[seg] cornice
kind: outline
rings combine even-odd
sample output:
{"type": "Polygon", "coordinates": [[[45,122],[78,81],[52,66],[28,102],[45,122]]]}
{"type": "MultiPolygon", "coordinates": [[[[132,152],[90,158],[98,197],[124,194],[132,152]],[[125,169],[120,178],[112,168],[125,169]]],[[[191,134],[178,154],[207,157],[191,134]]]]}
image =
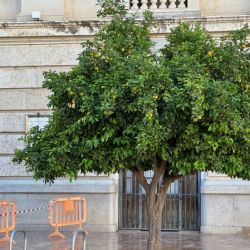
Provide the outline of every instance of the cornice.
{"type": "MultiPolygon", "coordinates": [[[[103,20],[97,19],[99,20],[95,20],[52,22],[48,21],[28,22],[0,22],[0,44],[19,43],[79,43],[85,40],[90,39],[100,30],[100,28],[111,21],[107,19],[103,20]]],[[[243,15],[239,16],[226,16],[220,17],[216,16],[202,17],[187,17],[181,18],[177,17],[173,17],[166,19],[156,19],[158,24],[156,27],[152,28],[151,32],[152,36],[163,36],[167,33],[169,33],[171,29],[175,27],[182,22],[186,22],[194,24],[199,24],[205,28],[214,35],[222,34],[231,30],[235,30],[241,28],[246,24],[250,25],[250,15],[243,15]]]]}

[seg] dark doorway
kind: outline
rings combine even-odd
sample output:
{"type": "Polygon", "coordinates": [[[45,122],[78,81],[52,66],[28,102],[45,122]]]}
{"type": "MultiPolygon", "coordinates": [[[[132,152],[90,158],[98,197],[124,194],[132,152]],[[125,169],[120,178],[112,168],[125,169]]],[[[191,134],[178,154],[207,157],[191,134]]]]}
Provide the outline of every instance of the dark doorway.
{"type": "MultiPolygon", "coordinates": [[[[162,230],[179,230],[198,231],[200,226],[200,215],[199,174],[198,174],[185,177],[172,183],[166,195],[166,201],[163,210],[162,230]]],[[[146,206],[145,193],[142,187],[136,177],[131,171],[120,173],[119,208],[119,229],[136,229],[147,230],[147,221],[146,206]]],[[[149,181],[152,177],[152,172],[148,170],[145,175],[149,181]]]]}

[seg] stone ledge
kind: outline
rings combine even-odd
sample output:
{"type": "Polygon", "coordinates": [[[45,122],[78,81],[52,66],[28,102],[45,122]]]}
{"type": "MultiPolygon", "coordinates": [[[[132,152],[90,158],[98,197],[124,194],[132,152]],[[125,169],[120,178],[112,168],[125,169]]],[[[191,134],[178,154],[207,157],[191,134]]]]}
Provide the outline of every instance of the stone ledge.
{"type": "Polygon", "coordinates": [[[237,234],[241,233],[242,229],[242,227],[227,227],[211,226],[201,226],[200,228],[200,232],[204,234],[237,234]]]}
{"type": "Polygon", "coordinates": [[[203,184],[201,187],[201,194],[238,194],[245,194],[250,195],[250,182],[244,181],[237,181],[233,183],[229,183],[231,182],[227,180],[223,181],[215,181],[203,184]]]}
{"type": "MultiPolygon", "coordinates": [[[[64,19],[64,15],[56,15],[50,14],[52,15],[46,14],[44,14],[40,12],[41,14],[41,20],[52,21],[63,21],[64,19]]],[[[17,15],[16,20],[18,22],[33,21],[32,16],[31,14],[24,14],[20,13],[22,14],[17,15]]]]}
{"type": "MultiPolygon", "coordinates": [[[[58,37],[59,40],[61,40],[61,36],[69,37],[86,36],[93,36],[99,31],[102,26],[110,22],[107,18],[103,20],[99,19],[97,20],[71,21],[57,22],[48,22],[44,21],[34,22],[0,22],[0,35],[1,39],[9,38],[18,39],[25,37],[35,37],[39,36],[39,40],[42,37],[58,37]]],[[[219,16],[203,17],[188,17],[182,18],[178,17],[164,18],[158,18],[157,20],[158,24],[156,28],[152,28],[152,34],[164,34],[170,32],[171,29],[176,26],[182,22],[195,23],[199,23],[205,27],[208,31],[213,32],[226,32],[232,30],[238,29],[247,23],[250,23],[250,15],[240,15],[238,16],[229,16],[223,17],[219,16]]]]}
{"type": "Polygon", "coordinates": [[[241,227],[233,227],[211,226],[201,226],[200,228],[200,232],[204,234],[243,234],[243,228],[241,227]]]}
{"type": "Polygon", "coordinates": [[[10,194],[19,193],[28,193],[26,194],[34,193],[38,194],[39,193],[51,193],[49,194],[58,193],[64,193],[68,194],[73,193],[85,193],[83,194],[93,193],[97,194],[99,193],[103,194],[105,193],[109,194],[113,193],[117,193],[117,189],[116,185],[115,180],[108,177],[91,177],[88,179],[84,179],[76,181],[71,183],[66,180],[60,180],[51,185],[47,184],[43,184],[41,181],[37,182],[28,179],[8,180],[4,179],[0,179],[0,189],[2,194],[12,193],[10,194]]]}

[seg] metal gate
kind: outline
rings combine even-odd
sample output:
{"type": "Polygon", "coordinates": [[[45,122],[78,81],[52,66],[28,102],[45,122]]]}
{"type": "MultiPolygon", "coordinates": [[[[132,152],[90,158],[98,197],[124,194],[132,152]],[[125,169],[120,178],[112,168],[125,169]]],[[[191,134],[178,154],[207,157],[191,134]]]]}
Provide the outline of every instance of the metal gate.
{"type": "MultiPolygon", "coordinates": [[[[167,191],[165,204],[163,209],[162,230],[186,230],[195,231],[199,230],[200,222],[200,203],[199,186],[200,186],[198,174],[185,177],[172,183],[168,191],[167,191]]],[[[131,171],[120,173],[119,192],[119,229],[147,229],[147,223],[146,202],[144,189],[139,183],[136,177],[131,171]]],[[[150,181],[153,173],[151,170],[145,173],[146,178],[150,181]]]]}

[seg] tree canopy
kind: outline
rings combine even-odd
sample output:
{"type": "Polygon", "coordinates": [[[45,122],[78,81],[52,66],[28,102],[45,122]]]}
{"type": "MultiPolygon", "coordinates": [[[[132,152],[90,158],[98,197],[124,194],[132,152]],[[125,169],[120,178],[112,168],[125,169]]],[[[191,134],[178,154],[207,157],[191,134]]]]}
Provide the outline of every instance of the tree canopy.
{"type": "Polygon", "coordinates": [[[119,4],[115,7],[109,6],[98,14],[103,15],[112,14],[112,20],[97,33],[94,39],[83,44],[83,50],[78,59],[80,63],[68,72],[58,72],[50,71],[44,73],[45,80],[43,86],[51,91],[49,105],[53,111],[52,117],[48,125],[42,130],[34,128],[26,136],[24,149],[16,149],[14,161],[19,163],[24,161],[28,172],[32,172],[37,180],[41,178],[48,182],[53,182],[57,177],[68,176],[75,179],[79,172],[114,173],[121,170],[148,170],[155,166],[164,165],[164,176],[175,177],[201,171],[209,170],[227,174],[232,177],[250,178],[250,71],[248,42],[249,28],[245,27],[240,30],[231,32],[216,42],[201,26],[182,23],[167,35],[165,47],[156,51],[150,37],[150,29],[155,22],[150,12],[145,12],[143,20],[139,22],[134,16],[127,16],[124,7],[119,4]]]}

